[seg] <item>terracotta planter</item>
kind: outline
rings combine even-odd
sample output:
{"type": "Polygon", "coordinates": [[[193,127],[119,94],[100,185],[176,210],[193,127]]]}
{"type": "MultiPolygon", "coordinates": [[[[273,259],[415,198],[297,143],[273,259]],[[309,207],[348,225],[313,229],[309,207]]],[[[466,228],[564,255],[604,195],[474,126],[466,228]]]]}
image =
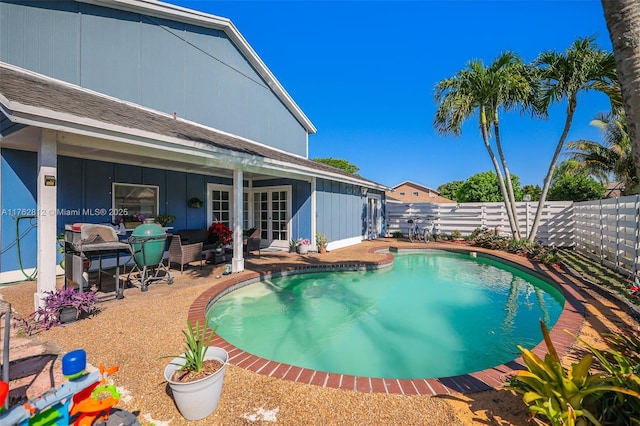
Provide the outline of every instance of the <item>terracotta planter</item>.
{"type": "Polygon", "coordinates": [[[322,253],[326,253],[327,251],[325,247],[321,247],[323,248],[319,248],[318,251],[318,252],[322,254],[322,253]]]}

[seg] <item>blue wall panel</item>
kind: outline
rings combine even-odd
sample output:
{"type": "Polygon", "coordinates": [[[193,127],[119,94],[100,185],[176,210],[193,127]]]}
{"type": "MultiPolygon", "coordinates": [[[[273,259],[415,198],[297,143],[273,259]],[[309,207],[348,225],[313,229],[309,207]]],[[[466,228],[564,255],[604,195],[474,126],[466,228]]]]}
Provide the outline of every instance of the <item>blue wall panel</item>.
{"type": "Polygon", "coordinates": [[[140,81],[141,77],[140,68],[140,34],[139,15],[122,11],[112,10],[82,3],[80,8],[82,13],[81,30],[82,39],[80,56],[81,64],[81,86],[140,104],[140,81]]]}
{"type": "Polygon", "coordinates": [[[27,155],[23,152],[2,149],[1,178],[4,189],[1,193],[2,213],[0,217],[2,229],[2,249],[0,253],[0,267],[2,271],[19,269],[18,248],[22,256],[24,269],[35,267],[35,255],[37,248],[37,234],[36,221],[31,219],[19,220],[18,234],[20,235],[20,248],[16,243],[16,222],[18,216],[27,215],[32,215],[36,213],[36,192],[35,188],[36,180],[35,170],[38,158],[34,155],[27,155]],[[26,171],[31,169],[31,174],[26,171]]]}
{"type": "Polygon", "coordinates": [[[270,89],[224,32],[216,30],[83,3],[28,1],[24,3],[0,0],[0,60],[170,114],[176,112],[179,116],[303,156],[307,155],[307,133],[270,89]]]}
{"type": "MultiPolygon", "coordinates": [[[[91,160],[87,160],[84,167],[86,172],[83,178],[85,185],[85,192],[84,207],[92,210],[99,209],[104,209],[108,212],[112,205],[112,183],[114,178],[115,170],[114,164],[91,160]]],[[[107,222],[111,222],[112,218],[109,214],[97,215],[85,218],[87,222],[102,223],[107,222]]],[[[60,182],[58,192],[66,190],[66,182],[60,182]]],[[[65,208],[67,206],[58,206],[65,208]]]]}
{"type": "Polygon", "coordinates": [[[140,74],[142,75],[140,93],[141,99],[140,103],[144,105],[150,105],[159,110],[170,114],[174,112],[180,117],[185,117],[185,88],[183,83],[185,79],[185,52],[181,48],[182,41],[178,36],[184,32],[184,24],[155,18],[151,22],[150,18],[142,17],[140,74]]]}
{"type": "Polygon", "coordinates": [[[192,197],[187,191],[187,183],[186,174],[182,172],[172,171],[166,171],[166,197],[165,214],[171,214],[176,216],[175,222],[171,225],[177,230],[187,228],[187,217],[184,213],[184,206],[187,206],[188,199],[192,197]]]}
{"type": "Polygon", "coordinates": [[[361,196],[359,187],[349,184],[326,180],[318,178],[316,186],[317,220],[317,227],[318,231],[324,233],[330,241],[334,241],[357,237],[364,235],[366,206],[365,199],[361,196]]]}
{"type": "MultiPolygon", "coordinates": [[[[187,182],[186,191],[189,194],[187,200],[193,197],[197,197],[204,201],[206,198],[206,190],[205,177],[201,175],[191,174],[187,174],[186,184],[187,182]]],[[[206,220],[207,214],[206,209],[206,205],[201,208],[188,208],[185,203],[186,211],[186,220],[187,218],[186,229],[207,227],[206,220]]]]}
{"type": "MultiPolygon", "coordinates": [[[[58,157],[58,168],[57,172],[58,186],[64,185],[65,191],[57,190],[57,200],[58,206],[64,206],[64,208],[74,212],[79,210],[79,214],[72,213],[68,215],[59,215],[57,219],[58,232],[63,231],[65,223],[84,222],[89,222],[93,221],[93,217],[85,217],[83,210],[85,206],[85,190],[83,177],[85,173],[85,161],[79,158],[63,157],[58,157]]],[[[31,169],[35,175],[35,169],[31,169]]]]}
{"type": "Polygon", "coordinates": [[[7,62],[70,82],[77,83],[79,79],[78,53],[79,39],[79,29],[78,4],[74,2],[60,1],[37,2],[37,8],[28,6],[29,2],[11,2],[4,0],[0,5],[0,61],[7,62]]]}

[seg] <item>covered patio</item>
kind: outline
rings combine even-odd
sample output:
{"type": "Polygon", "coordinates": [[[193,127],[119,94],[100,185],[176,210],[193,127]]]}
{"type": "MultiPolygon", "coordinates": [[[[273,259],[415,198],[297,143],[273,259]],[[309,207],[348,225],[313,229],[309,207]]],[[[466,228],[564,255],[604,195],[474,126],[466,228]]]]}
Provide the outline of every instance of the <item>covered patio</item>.
{"type": "MultiPolygon", "coordinates": [[[[323,202],[315,198],[320,186],[338,180],[339,194],[343,200],[347,195],[358,226],[363,227],[360,204],[367,203],[367,190],[382,192],[385,187],[341,170],[182,119],[157,112],[26,71],[8,64],[0,64],[0,81],[3,155],[16,163],[6,174],[16,173],[15,182],[25,187],[24,193],[38,202],[24,211],[33,212],[37,222],[37,257],[38,285],[34,299],[37,306],[44,292],[54,288],[57,269],[56,252],[57,235],[66,224],[75,222],[110,223],[117,217],[116,186],[135,186],[156,191],[156,203],[150,214],[177,214],[175,209],[180,209],[179,227],[206,228],[212,221],[221,220],[233,228],[232,272],[244,271],[243,230],[251,226],[262,229],[263,242],[287,246],[289,240],[302,235],[309,238],[314,246],[318,220],[329,221],[328,217],[315,214],[323,202]],[[194,191],[211,203],[198,212],[187,208],[187,200],[194,191]],[[216,200],[226,207],[216,208],[216,200]],[[215,218],[217,211],[226,217],[215,218]]],[[[349,238],[341,238],[344,245],[358,242],[364,233],[352,223],[349,238]]],[[[11,211],[13,205],[27,208],[23,199],[11,199],[2,206],[11,211]]],[[[5,233],[12,226],[6,216],[5,233]]]]}

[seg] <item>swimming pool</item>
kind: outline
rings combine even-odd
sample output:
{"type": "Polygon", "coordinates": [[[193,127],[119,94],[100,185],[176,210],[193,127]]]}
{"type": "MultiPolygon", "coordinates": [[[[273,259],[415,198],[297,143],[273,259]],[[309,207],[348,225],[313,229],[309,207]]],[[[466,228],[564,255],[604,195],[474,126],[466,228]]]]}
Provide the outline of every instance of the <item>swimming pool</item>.
{"type": "Polygon", "coordinates": [[[444,377],[476,371],[510,361],[518,356],[516,344],[531,348],[541,340],[538,317],[551,327],[560,315],[564,299],[555,287],[531,275],[488,258],[444,252],[396,255],[392,269],[370,272],[314,273],[279,278],[246,286],[223,297],[213,304],[207,315],[209,323],[219,325],[218,334],[230,343],[248,352],[267,359],[320,371],[370,377],[417,378],[444,377]]]}

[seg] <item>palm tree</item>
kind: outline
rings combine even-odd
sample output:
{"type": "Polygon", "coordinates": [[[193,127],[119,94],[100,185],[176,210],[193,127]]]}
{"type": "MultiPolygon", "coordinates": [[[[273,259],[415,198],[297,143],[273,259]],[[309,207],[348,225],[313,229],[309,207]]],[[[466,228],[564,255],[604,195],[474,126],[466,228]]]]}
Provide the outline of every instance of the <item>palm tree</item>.
{"type": "Polygon", "coordinates": [[[521,238],[518,225],[514,193],[510,173],[502,147],[499,125],[499,108],[509,111],[515,108],[520,108],[522,112],[529,111],[534,115],[544,115],[544,111],[539,110],[535,97],[536,89],[535,71],[524,64],[520,57],[510,52],[506,52],[498,57],[490,67],[489,74],[494,80],[492,85],[493,89],[491,96],[492,111],[491,120],[493,124],[496,145],[504,172],[507,185],[508,201],[516,221],[516,229],[514,235],[517,240],[521,238]]]}
{"type": "Polygon", "coordinates": [[[465,69],[461,70],[452,77],[441,81],[435,86],[435,98],[438,106],[434,120],[434,128],[441,134],[460,135],[463,122],[477,114],[479,118],[479,122],[482,139],[496,172],[501,192],[503,196],[512,233],[516,238],[520,238],[519,230],[515,210],[515,200],[508,167],[502,151],[500,140],[498,112],[500,108],[508,110],[520,105],[526,109],[526,100],[532,99],[532,91],[524,89],[528,74],[523,74],[524,65],[517,55],[508,52],[499,56],[489,68],[479,60],[470,61],[465,69]],[[498,150],[502,165],[502,170],[490,142],[491,125],[493,126],[498,150]]]}
{"type": "Polygon", "coordinates": [[[530,234],[528,239],[533,242],[537,233],[544,205],[553,175],[554,170],[572,124],[573,118],[578,102],[578,93],[589,90],[597,90],[608,95],[615,93],[616,81],[616,73],[613,55],[596,47],[594,37],[587,37],[576,40],[563,54],[553,51],[541,53],[534,62],[539,69],[541,97],[540,101],[546,110],[551,103],[567,99],[567,104],[565,124],[557,145],[544,181],[542,192],[530,234]]]}
{"type": "Polygon", "coordinates": [[[602,131],[604,139],[603,143],[593,141],[583,140],[568,142],[567,147],[572,150],[569,155],[581,164],[584,170],[606,184],[611,177],[622,183],[622,195],[632,195],[637,188],[639,182],[636,174],[631,147],[631,142],[628,134],[624,116],[618,117],[611,113],[600,115],[590,123],[602,131]]]}
{"type": "Polygon", "coordinates": [[[622,90],[622,94],[628,127],[628,133],[634,154],[636,176],[640,176],[640,134],[636,127],[640,120],[640,97],[636,95],[640,92],[640,44],[638,40],[640,36],[640,3],[636,0],[602,0],[603,9],[614,51],[618,76],[622,90]]]}

